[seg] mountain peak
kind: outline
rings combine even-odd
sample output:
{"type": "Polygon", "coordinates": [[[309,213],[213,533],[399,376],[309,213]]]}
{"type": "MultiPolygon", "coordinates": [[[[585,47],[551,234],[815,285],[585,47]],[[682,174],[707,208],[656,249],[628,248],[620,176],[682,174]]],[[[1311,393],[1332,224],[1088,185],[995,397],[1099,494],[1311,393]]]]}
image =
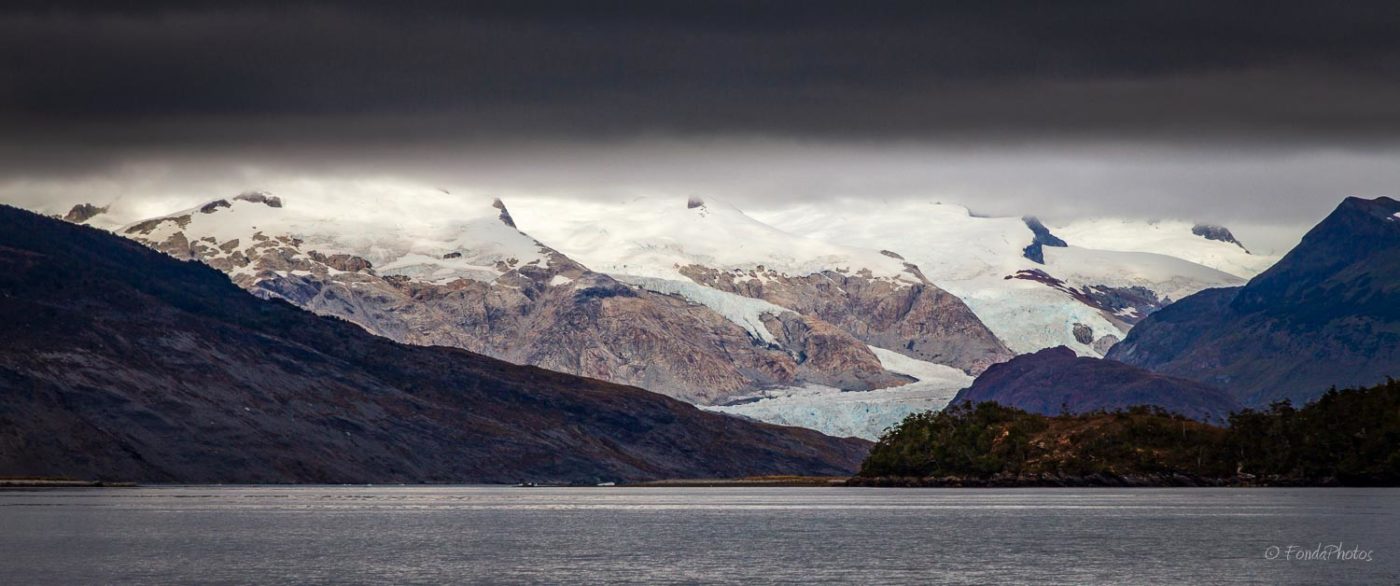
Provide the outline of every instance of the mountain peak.
{"type": "Polygon", "coordinates": [[[270,207],[277,208],[281,208],[283,204],[280,198],[263,191],[246,191],[232,198],[237,201],[246,201],[254,203],[261,203],[270,207]]]}
{"type": "Polygon", "coordinates": [[[1035,216],[1025,216],[1021,219],[1034,235],[1032,243],[1023,249],[1023,256],[1027,259],[1043,265],[1045,261],[1042,247],[1046,246],[1057,247],[1067,247],[1067,243],[1051,233],[1049,229],[1035,216]]]}
{"type": "Polygon", "coordinates": [[[1400,222],[1395,221],[1395,214],[1400,213],[1400,202],[1388,197],[1370,199],[1348,197],[1330,214],[1306,234],[1297,246],[1272,267],[1249,282],[1231,305],[1238,311],[1249,311],[1277,304],[1287,300],[1294,303],[1306,300],[1309,306],[1319,303],[1323,297],[1372,291],[1374,285],[1382,285],[1376,292],[1379,296],[1400,295],[1386,283],[1400,283],[1400,274],[1385,274],[1396,270],[1395,259],[1400,256],[1400,222]]]}
{"type": "Polygon", "coordinates": [[[1212,224],[1197,223],[1193,225],[1191,230],[1192,234],[1206,239],[1234,244],[1247,252],[1249,251],[1226,227],[1212,224]]]}
{"type": "Polygon", "coordinates": [[[101,207],[88,203],[84,203],[73,206],[70,210],[63,218],[66,221],[73,223],[83,223],[98,215],[106,213],[109,208],[105,206],[101,207]]]}
{"type": "Polygon", "coordinates": [[[499,218],[502,223],[512,228],[517,228],[513,218],[503,202],[500,198],[493,198],[492,203],[492,207],[500,210],[499,218]]]}
{"type": "Polygon", "coordinates": [[[1355,196],[1349,196],[1338,206],[1338,210],[1346,209],[1364,212],[1379,218],[1386,219],[1393,217],[1400,212],[1400,201],[1384,196],[1368,199],[1355,196]]]}

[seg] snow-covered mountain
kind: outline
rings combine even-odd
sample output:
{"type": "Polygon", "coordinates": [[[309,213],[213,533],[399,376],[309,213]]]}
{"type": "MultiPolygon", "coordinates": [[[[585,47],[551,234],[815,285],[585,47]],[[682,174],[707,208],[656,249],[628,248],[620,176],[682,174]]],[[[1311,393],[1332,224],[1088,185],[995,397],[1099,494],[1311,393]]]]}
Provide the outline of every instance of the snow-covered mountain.
{"type": "Polygon", "coordinates": [[[734,206],[717,200],[642,198],[620,203],[520,199],[513,207],[521,226],[571,257],[619,279],[652,290],[678,294],[707,305],[743,324],[754,324],[752,299],[832,323],[872,346],[973,373],[1010,357],[1009,352],[961,301],[926,278],[919,268],[892,252],[801,237],[755,220],[734,206]]]}
{"type": "Polygon", "coordinates": [[[1077,220],[1053,227],[1053,232],[1075,246],[1114,251],[1156,253],[1175,257],[1202,265],[1246,279],[1251,278],[1266,269],[1279,259],[1275,256],[1258,254],[1247,249],[1226,227],[1173,220],[1144,221],[1115,218],[1093,218],[1077,220]]]}
{"type": "Polygon", "coordinates": [[[1183,253],[1198,259],[1235,258],[1236,244],[1202,237],[1145,239],[1142,243],[1133,242],[1128,229],[1096,232],[1091,222],[1062,233],[1031,218],[979,217],[959,205],[925,202],[879,202],[847,200],[816,203],[758,212],[755,217],[783,230],[821,240],[897,252],[919,268],[933,282],[964,300],[984,323],[1017,354],[1063,345],[1083,355],[1099,356],[1120,339],[1132,324],[1169,302],[1205,288],[1242,284],[1242,277],[1171,255],[1175,244],[1188,243],[1183,253]],[[1110,248],[1097,248],[1079,243],[1090,242],[1110,248]]]}
{"type": "Polygon", "coordinates": [[[281,298],[321,314],[339,316],[380,335],[408,343],[455,346],[520,363],[639,386],[704,405],[768,388],[816,384],[852,391],[900,385],[913,379],[886,370],[872,351],[839,327],[774,306],[751,311],[765,336],[757,336],[708,307],[677,296],[633,286],[594,271],[520,231],[500,200],[477,198],[386,197],[371,201],[343,201],[340,206],[299,205],[296,198],[254,192],[208,202],[184,211],[119,227],[116,231],[180,258],[198,259],[229,274],[236,283],[260,296],[281,298]]]}
{"type": "Polygon", "coordinates": [[[733,415],[870,438],[914,411],[940,408],[987,366],[1022,353],[1065,344],[1081,355],[1101,355],[1139,319],[1174,300],[1208,287],[1235,285],[1269,260],[1251,254],[1222,228],[1177,222],[1089,220],[1048,227],[1031,218],[979,218],[960,206],[923,203],[822,202],[748,214],[719,200],[643,198],[621,203],[525,198],[506,204],[490,198],[414,193],[314,201],[251,192],[135,223],[117,224],[98,206],[75,207],[67,219],[113,230],[175,256],[207,262],[258,296],[282,298],[319,313],[341,317],[381,335],[409,343],[455,346],[516,362],[643,387],[733,415]]]}

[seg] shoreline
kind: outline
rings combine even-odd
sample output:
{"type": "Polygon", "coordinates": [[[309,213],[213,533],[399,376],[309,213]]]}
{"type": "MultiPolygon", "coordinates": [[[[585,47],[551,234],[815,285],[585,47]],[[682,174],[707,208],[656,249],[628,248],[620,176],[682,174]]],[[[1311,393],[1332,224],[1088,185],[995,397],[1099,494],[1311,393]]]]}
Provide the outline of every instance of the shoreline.
{"type": "Polygon", "coordinates": [[[962,489],[1035,488],[1396,488],[1400,485],[1374,482],[1356,481],[1349,482],[1331,478],[1305,480],[1276,478],[1211,478],[1172,474],[1142,475],[1034,476],[995,475],[990,477],[836,477],[774,476],[768,477],[667,479],[610,485],[540,484],[525,486],[510,484],[445,483],[439,484],[395,483],[295,484],[206,484],[113,482],[109,481],[58,479],[0,479],[0,489],[139,488],[213,487],[245,488],[254,487],[284,488],[311,487],[347,488],[352,487],[403,487],[522,488],[571,488],[582,489],[605,488],[952,488],[962,489]]]}
{"type": "Polygon", "coordinates": [[[0,478],[0,489],[13,488],[76,488],[99,487],[126,488],[139,486],[136,482],[116,482],[93,480],[54,479],[32,478],[20,478],[6,479],[0,478]]]}

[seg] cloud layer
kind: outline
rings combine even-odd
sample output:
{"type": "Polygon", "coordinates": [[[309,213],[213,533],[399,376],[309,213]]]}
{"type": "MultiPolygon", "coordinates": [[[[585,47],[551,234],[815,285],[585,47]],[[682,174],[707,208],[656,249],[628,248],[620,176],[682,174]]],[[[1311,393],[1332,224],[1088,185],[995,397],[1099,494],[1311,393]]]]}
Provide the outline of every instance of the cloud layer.
{"type": "Polygon", "coordinates": [[[723,190],[730,199],[764,205],[787,198],[835,196],[958,196],[974,207],[1090,213],[1186,214],[1299,223],[1348,193],[1395,193],[1395,174],[1386,164],[1400,144],[1400,4],[1358,1],[1328,8],[1272,2],[1215,3],[1173,2],[1092,3],[528,1],[494,2],[56,2],[12,3],[0,11],[0,198],[70,197],[75,186],[104,184],[116,190],[177,181],[192,191],[258,178],[375,174],[494,190],[596,193],[723,190]]]}

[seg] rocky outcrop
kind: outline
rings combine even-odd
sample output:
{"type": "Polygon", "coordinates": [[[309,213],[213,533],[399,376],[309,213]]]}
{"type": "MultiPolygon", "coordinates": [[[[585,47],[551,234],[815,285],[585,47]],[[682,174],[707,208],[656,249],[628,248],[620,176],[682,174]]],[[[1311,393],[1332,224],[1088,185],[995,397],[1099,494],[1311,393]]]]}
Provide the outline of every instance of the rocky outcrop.
{"type": "Polygon", "coordinates": [[[989,365],[1010,358],[1012,354],[985,326],[960,299],[929,282],[913,265],[907,265],[908,274],[914,281],[874,278],[867,270],[853,274],[834,270],[796,276],[758,266],[746,271],[720,271],[697,264],[680,268],[681,273],[695,282],[715,289],[765,301],[832,324],[867,344],[888,349],[922,360],[952,366],[973,373],[980,372],[989,365]]]}
{"type": "Polygon", "coordinates": [[[250,191],[242,193],[234,197],[235,200],[263,204],[273,208],[278,208],[282,207],[282,200],[278,197],[265,192],[250,191]]]}
{"type": "Polygon", "coordinates": [[[84,203],[73,206],[63,217],[63,220],[74,223],[83,223],[88,221],[95,217],[108,211],[108,207],[99,207],[92,204],[84,203]]]}
{"type": "Polygon", "coordinates": [[[197,263],[180,262],[132,242],[95,229],[71,225],[0,206],[0,439],[0,476],[35,476],[147,482],[210,483],[476,483],[553,482],[570,483],[779,474],[834,475],[851,473],[870,444],[713,414],[645,390],[511,364],[454,348],[409,346],[375,336],[341,320],[320,317],[280,301],[259,300],[239,290],[223,275],[197,263]]]}
{"type": "Polygon", "coordinates": [[[1022,252],[1023,257],[1039,264],[1045,264],[1044,252],[1042,247],[1046,246],[1057,247],[1067,247],[1067,242],[1053,235],[1050,231],[1039,219],[1033,216],[1024,216],[1022,220],[1033,234],[1032,243],[1025,247],[1022,252]]]}
{"type": "Polygon", "coordinates": [[[1113,411],[1139,405],[1151,405],[1203,421],[1222,422],[1241,406],[1221,390],[1186,379],[1162,375],[1115,361],[1078,356],[1068,348],[1062,346],[1019,356],[1005,363],[994,365],[976,379],[971,387],[960,391],[952,403],[994,402],[1026,411],[1048,415],[1085,413],[1102,410],[1113,411]]]}
{"type": "MultiPolygon", "coordinates": [[[[825,335],[796,337],[772,346],[703,305],[624,284],[588,268],[518,232],[502,202],[491,202],[512,236],[524,240],[541,255],[536,260],[497,259],[492,270],[461,278],[437,279],[406,274],[382,274],[369,259],[346,253],[324,253],[290,234],[269,234],[249,226],[251,237],[221,241],[211,236],[187,236],[194,214],[216,214],[226,206],[209,204],[186,214],[138,223],[122,232],[178,258],[197,259],[229,274],[235,283],[262,297],[283,299],[320,314],[343,318],[379,335],[409,344],[453,346],[509,361],[645,388],[703,405],[766,388],[818,383],[856,391],[901,384],[908,379],[885,371],[861,341],[809,319],[807,326],[825,335]]],[[[444,261],[465,261],[461,250],[434,256],[444,261]]],[[[244,204],[270,205],[266,198],[244,204]]]]}
{"type": "Polygon", "coordinates": [[[1162,373],[1187,378],[1223,388],[1246,406],[1264,406],[1281,398],[1300,403],[1320,396],[1328,387],[1367,386],[1400,375],[1400,217],[1400,202],[1386,197],[1369,200],[1348,197],[1335,211],[1305,235],[1300,244],[1272,267],[1241,287],[1208,290],[1186,297],[1141,321],[1107,357],[1162,373]]]}
{"type": "Polygon", "coordinates": [[[517,228],[514,220],[505,206],[503,201],[498,198],[494,198],[491,206],[501,211],[498,218],[504,224],[512,228],[517,228]]]}
{"type": "Polygon", "coordinates": [[[1247,252],[1249,252],[1240,241],[1236,239],[1229,229],[1222,226],[1206,224],[1195,224],[1191,230],[1192,234],[1210,240],[1224,242],[1234,244],[1247,252]]]}
{"type": "MultiPolygon", "coordinates": [[[[1083,304],[1101,311],[1106,319],[1125,330],[1152,313],[1171,303],[1170,298],[1161,298],[1152,290],[1142,286],[1116,287],[1101,285],[1084,285],[1076,287],[1039,269],[1025,269],[1008,276],[1004,279],[1022,279],[1041,283],[1063,292],[1083,304]]],[[[1082,332],[1076,329],[1073,333],[1077,340],[1082,332]]],[[[1089,343],[1078,339],[1082,343],[1089,343]]]]}
{"type": "Polygon", "coordinates": [[[778,314],[764,314],[764,325],[775,337],[781,347],[796,353],[800,377],[807,381],[836,388],[865,390],[898,386],[914,380],[884,371],[879,359],[867,346],[854,339],[849,333],[824,321],[790,312],[778,314]]]}

